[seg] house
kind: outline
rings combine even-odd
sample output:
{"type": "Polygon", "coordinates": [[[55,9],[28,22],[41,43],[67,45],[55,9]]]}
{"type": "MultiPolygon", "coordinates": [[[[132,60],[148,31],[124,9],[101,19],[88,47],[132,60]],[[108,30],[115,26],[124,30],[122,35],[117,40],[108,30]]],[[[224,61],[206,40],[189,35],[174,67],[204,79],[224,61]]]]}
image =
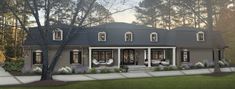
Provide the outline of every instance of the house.
{"type": "MultiPolygon", "coordinates": [[[[219,32],[215,31],[206,30],[187,27],[181,27],[170,30],[161,29],[148,27],[140,25],[129,24],[125,23],[110,23],[106,24],[87,28],[80,28],[74,27],[74,33],[76,34],[74,38],[70,40],[59,59],[60,59],[56,66],[56,70],[57,69],[63,66],[74,66],[78,65],[84,67],[88,69],[101,67],[102,66],[118,68],[122,65],[133,66],[137,66],[150,67],[160,65],[173,65],[173,66],[185,64],[193,64],[199,62],[205,62],[212,63],[215,58],[222,60],[224,57],[224,53],[225,45],[221,35],[219,32]]],[[[31,71],[34,65],[41,65],[43,58],[42,60],[43,51],[41,50],[37,41],[40,41],[39,31],[35,28],[31,28],[30,33],[31,37],[28,36],[24,44],[24,56],[25,60],[24,71],[31,71]]],[[[48,37],[47,39],[49,46],[49,59],[53,59],[52,58],[59,46],[67,35],[69,31],[67,26],[52,26],[50,30],[47,33],[48,37]]]]}

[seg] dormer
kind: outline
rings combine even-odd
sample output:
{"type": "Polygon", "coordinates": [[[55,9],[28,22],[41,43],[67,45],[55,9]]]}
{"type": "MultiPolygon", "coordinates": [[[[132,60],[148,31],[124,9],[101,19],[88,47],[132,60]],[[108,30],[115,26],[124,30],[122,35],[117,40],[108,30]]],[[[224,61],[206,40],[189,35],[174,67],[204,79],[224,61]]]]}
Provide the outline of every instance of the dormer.
{"type": "Polygon", "coordinates": [[[205,41],[205,33],[202,31],[200,31],[197,33],[196,34],[197,41],[205,41]]]}
{"type": "Polygon", "coordinates": [[[58,27],[57,29],[53,30],[53,40],[56,41],[62,41],[63,39],[63,30],[59,29],[58,27]]]}

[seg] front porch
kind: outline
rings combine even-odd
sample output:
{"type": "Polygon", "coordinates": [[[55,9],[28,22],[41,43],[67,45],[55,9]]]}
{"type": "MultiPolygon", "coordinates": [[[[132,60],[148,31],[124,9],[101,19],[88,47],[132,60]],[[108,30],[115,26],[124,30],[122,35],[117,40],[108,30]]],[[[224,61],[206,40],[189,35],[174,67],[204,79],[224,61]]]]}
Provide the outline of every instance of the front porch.
{"type": "Polygon", "coordinates": [[[150,67],[161,64],[162,65],[171,65],[175,66],[176,64],[176,47],[89,47],[89,69],[93,68],[91,67],[107,66],[111,67],[120,68],[121,65],[135,66],[136,65],[141,66],[145,66],[150,67]]]}

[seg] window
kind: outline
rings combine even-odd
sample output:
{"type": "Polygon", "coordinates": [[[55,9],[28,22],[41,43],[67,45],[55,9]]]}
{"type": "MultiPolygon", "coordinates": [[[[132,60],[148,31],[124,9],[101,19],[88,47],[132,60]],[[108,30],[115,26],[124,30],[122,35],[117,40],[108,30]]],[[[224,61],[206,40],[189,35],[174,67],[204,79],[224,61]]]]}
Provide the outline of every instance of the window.
{"type": "Polygon", "coordinates": [[[132,32],[126,32],[125,35],[125,41],[128,42],[132,42],[133,40],[133,36],[132,32]]]}
{"type": "Polygon", "coordinates": [[[63,39],[63,31],[61,29],[57,28],[57,29],[53,31],[53,40],[58,41],[64,40],[63,39]]]}
{"type": "Polygon", "coordinates": [[[98,62],[103,63],[107,62],[109,59],[113,59],[113,57],[112,50],[93,50],[92,53],[92,58],[97,60],[98,62]]]}
{"type": "Polygon", "coordinates": [[[42,51],[41,50],[37,50],[33,52],[33,64],[42,64],[42,59],[43,55],[42,57],[42,51]]]}
{"type": "Polygon", "coordinates": [[[156,32],[152,32],[150,35],[150,41],[153,42],[157,42],[158,40],[158,34],[156,32]]]}
{"type": "Polygon", "coordinates": [[[190,62],[190,52],[186,49],[185,49],[181,51],[181,61],[184,62],[190,62]]]}
{"type": "MultiPolygon", "coordinates": [[[[164,58],[164,51],[162,50],[157,50],[153,49],[155,50],[151,50],[151,60],[163,60],[164,58]]],[[[148,56],[148,50],[143,51],[145,52],[144,58],[147,59],[148,59],[147,54],[148,56]]]]}
{"type": "Polygon", "coordinates": [[[70,64],[81,64],[81,51],[77,50],[72,50],[70,53],[70,64]]]}
{"type": "Polygon", "coordinates": [[[204,32],[201,31],[197,33],[197,41],[205,41],[205,37],[204,32]]]}
{"type": "Polygon", "coordinates": [[[98,41],[106,41],[106,32],[99,32],[98,35],[98,41]]]}

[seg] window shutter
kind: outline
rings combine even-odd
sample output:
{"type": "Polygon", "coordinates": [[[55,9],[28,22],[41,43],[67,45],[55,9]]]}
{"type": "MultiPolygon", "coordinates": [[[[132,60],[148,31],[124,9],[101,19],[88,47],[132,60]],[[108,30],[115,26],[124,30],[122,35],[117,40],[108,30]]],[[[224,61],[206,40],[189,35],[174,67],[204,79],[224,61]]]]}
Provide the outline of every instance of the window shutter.
{"type": "Polygon", "coordinates": [[[191,52],[187,51],[187,59],[188,57],[187,62],[190,62],[190,53],[191,52]]]}
{"type": "Polygon", "coordinates": [[[74,63],[73,58],[73,51],[70,51],[70,64],[74,63]]]}
{"type": "Polygon", "coordinates": [[[81,64],[82,62],[82,61],[81,58],[82,60],[81,55],[82,55],[81,52],[78,52],[78,63],[81,64]]]}
{"type": "Polygon", "coordinates": [[[184,62],[184,51],[181,51],[181,62],[184,62]]]}
{"type": "Polygon", "coordinates": [[[40,52],[41,56],[41,60],[40,63],[43,64],[43,52],[40,52]]]}
{"type": "Polygon", "coordinates": [[[33,52],[33,58],[32,56],[33,61],[32,59],[34,65],[36,62],[36,52],[33,52]]]}
{"type": "Polygon", "coordinates": [[[221,52],[222,51],[218,50],[218,60],[221,60],[221,52]]]}

